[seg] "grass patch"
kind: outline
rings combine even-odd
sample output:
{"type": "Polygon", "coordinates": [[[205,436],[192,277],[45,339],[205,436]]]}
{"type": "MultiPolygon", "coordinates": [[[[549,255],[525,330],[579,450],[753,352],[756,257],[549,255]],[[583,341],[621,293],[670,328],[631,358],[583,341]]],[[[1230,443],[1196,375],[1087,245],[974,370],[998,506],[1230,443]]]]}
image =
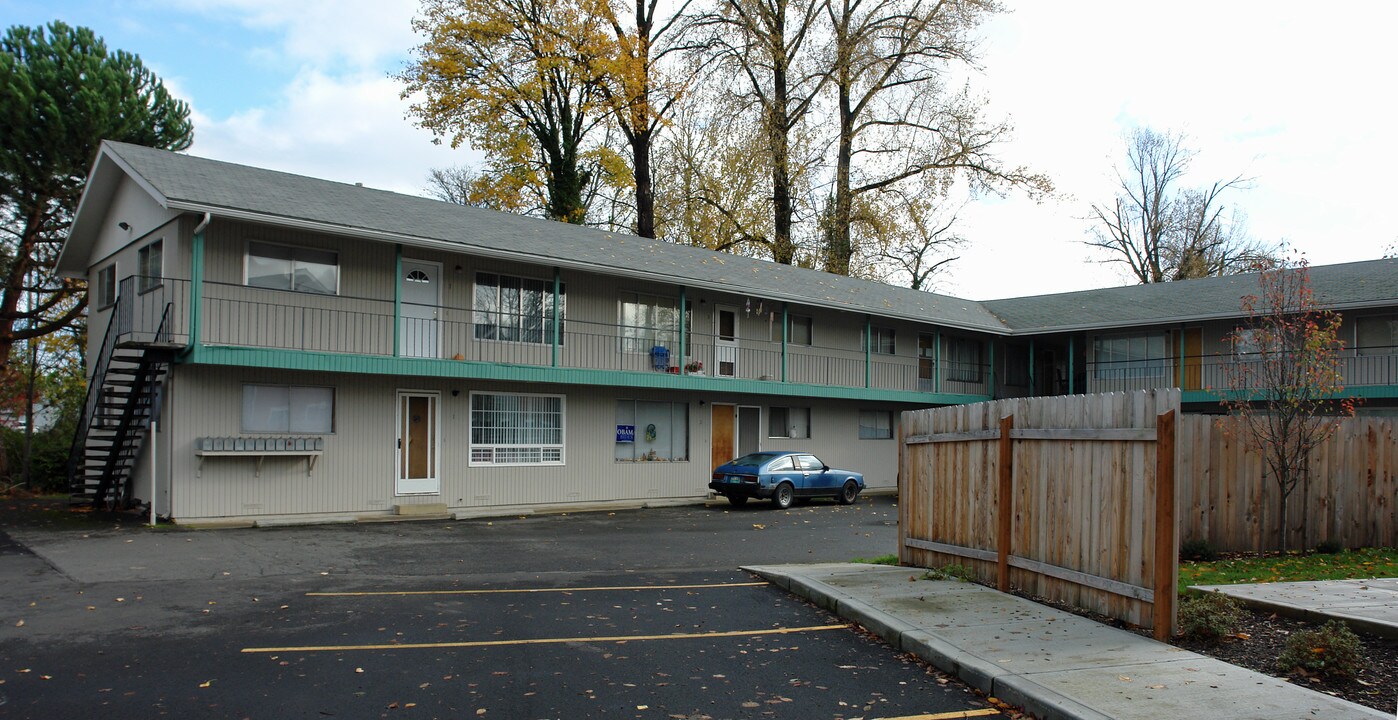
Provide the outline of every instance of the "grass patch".
{"type": "Polygon", "coordinates": [[[849,562],[856,563],[897,566],[899,562],[897,554],[887,554],[871,558],[854,558],[849,562]]]}
{"type": "Polygon", "coordinates": [[[1216,585],[1270,582],[1289,582],[1386,577],[1398,577],[1398,548],[1366,548],[1330,554],[1294,554],[1253,557],[1230,557],[1212,561],[1182,562],[1179,568],[1179,584],[1181,589],[1193,585],[1216,585]]]}

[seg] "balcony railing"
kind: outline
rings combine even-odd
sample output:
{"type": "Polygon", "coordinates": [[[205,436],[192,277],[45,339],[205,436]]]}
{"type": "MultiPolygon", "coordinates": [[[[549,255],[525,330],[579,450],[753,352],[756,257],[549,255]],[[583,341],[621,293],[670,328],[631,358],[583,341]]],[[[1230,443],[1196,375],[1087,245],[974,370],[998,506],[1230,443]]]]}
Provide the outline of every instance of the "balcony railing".
{"type": "MultiPolygon", "coordinates": [[[[396,314],[393,300],[278,291],[205,281],[203,290],[200,342],[209,345],[253,347],[377,356],[419,357],[540,366],[555,366],[567,368],[666,373],[916,392],[987,393],[989,368],[983,365],[944,363],[940,380],[922,376],[917,358],[869,354],[861,348],[787,344],[784,373],[781,343],[749,338],[728,339],[692,330],[686,333],[682,358],[678,328],[637,327],[564,318],[559,320],[559,343],[553,347],[553,319],[542,314],[400,303],[396,314]]],[[[123,305],[117,321],[120,341],[150,341],[167,304],[171,307],[167,330],[172,342],[188,342],[190,330],[188,279],[128,277],[121,282],[121,293],[134,301],[123,305]]]]}
{"type": "MultiPolygon", "coordinates": [[[[1274,353],[1253,353],[1244,355],[1223,354],[1187,356],[1183,358],[1167,357],[1087,363],[1087,393],[1180,387],[1186,390],[1231,390],[1230,373],[1241,364],[1255,364],[1275,360],[1286,360],[1285,355],[1274,353]]],[[[1398,346],[1366,346],[1342,350],[1338,359],[1338,368],[1343,386],[1350,387],[1398,386],[1398,346]]]]}

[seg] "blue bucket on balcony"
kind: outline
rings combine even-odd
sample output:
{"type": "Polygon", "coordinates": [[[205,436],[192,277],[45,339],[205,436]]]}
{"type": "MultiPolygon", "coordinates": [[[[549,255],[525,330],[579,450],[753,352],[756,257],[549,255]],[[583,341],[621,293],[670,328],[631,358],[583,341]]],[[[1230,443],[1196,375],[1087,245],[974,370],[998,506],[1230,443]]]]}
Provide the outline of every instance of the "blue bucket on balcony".
{"type": "Polygon", "coordinates": [[[663,372],[668,370],[669,364],[669,349],[663,346],[654,346],[650,351],[652,366],[654,370],[663,372]]]}

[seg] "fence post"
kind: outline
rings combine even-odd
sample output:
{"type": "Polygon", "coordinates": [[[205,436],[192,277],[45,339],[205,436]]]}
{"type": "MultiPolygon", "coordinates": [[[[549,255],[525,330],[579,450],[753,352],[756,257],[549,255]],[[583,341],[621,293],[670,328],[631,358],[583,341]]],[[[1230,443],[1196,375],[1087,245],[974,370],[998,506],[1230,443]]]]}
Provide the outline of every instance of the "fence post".
{"type": "Polygon", "coordinates": [[[900,565],[910,564],[905,541],[907,524],[910,520],[909,504],[911,475],[908,471],[908,452],[905,429],[907,418],[911,413],[907,411],[900,414],[898,429],[899,467],[896,479],[898,510],[898,557],[900,565]]]}
{"type": "Polygon", "coordinates": [[[1176,561],[1177,555],[1175,505],[1175,446],[1176,414],[1174,409],[1157,416],[1155,541],[1153,604],[1153,633],[1156,640],[1165,641],[1173,634],[1174,607],[1176,600],[1176,561]]]}
{"type": "Polygon", "coordinates": [[[1014,417],[1011,413],[1000,420],[999,437],[999,476],[997,546],[998,561],[997,578],[997,589],[1003,592],[1009,592],[1009,560],[1012,524],[1013,499],[1012,501],[1013,449],[1011,433],[1014,423],[1014,417]]]}

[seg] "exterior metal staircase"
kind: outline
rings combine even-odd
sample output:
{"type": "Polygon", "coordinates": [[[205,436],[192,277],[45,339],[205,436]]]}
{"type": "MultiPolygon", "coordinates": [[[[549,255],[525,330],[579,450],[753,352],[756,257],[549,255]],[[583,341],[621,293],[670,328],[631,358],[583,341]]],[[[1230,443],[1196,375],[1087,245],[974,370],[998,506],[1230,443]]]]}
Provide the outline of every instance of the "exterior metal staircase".
{"type": "Polygon", "coordinates": [[[132,504],[132,471],[144,446],[153,413],[158,412],[159,400],[168,368],[180,346],[170,342],[167,326],[171,307],[166,306],[159,325],[153,334],[132,332],[127,296],[123,293],[114,307],[88,389],[84,409],[70,451],[68,474],[72,502],[89,502],[95,507],[122,509],[132,504]]]}

